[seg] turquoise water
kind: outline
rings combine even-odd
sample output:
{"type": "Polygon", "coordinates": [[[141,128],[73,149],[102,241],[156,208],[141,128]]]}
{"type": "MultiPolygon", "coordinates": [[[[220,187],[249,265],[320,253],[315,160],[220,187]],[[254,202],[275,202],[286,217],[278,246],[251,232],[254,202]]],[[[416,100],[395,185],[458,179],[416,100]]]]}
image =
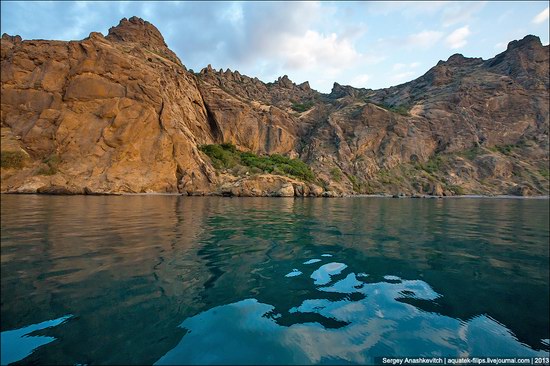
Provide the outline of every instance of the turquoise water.
{"type": "Polygon", "coordinates": [[[1,209],[1,362],[57,364],[371,364],[378,357],[405,356],[503,356],[548,356],[550,332],[549,305],[549,200],[504,199],[418,199],[351,198],[337,199],[236,198],[161,196],[122,196],[118,197],[3,195],[1,209]]]}

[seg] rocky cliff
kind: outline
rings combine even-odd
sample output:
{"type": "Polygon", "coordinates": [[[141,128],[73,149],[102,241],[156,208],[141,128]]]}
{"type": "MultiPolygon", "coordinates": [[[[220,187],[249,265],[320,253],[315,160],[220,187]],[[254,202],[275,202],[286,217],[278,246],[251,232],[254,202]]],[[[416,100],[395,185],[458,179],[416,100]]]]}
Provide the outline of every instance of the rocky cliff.
{"type": "Polygon", "coordinates": [[[318,93],[307,82],[297,85],[284,76],[269,84],[232,70],[214,70],[209,66],[197,73],[188,71],[153,25],[134,16],[111,28],[107,37],[95,32],[82,41],[23,40],[17,36],[1,36],[1,106],[2,150],[1,191],[28,193],[113,193],[166,192],[190,194],[261,195],[330,195],[368,193],[455,195],[460,194],[507,194],[530,195],[548,194],[549,52],[533,35],[510,43],[507,50],[491,59],[467,58],[459,54],[440,62],[417,80],[383,90],[359,89],[335,83],[331,94],[318,93]],[[301,162],[306,163],[312,171],[305,174],[301,162]]]}

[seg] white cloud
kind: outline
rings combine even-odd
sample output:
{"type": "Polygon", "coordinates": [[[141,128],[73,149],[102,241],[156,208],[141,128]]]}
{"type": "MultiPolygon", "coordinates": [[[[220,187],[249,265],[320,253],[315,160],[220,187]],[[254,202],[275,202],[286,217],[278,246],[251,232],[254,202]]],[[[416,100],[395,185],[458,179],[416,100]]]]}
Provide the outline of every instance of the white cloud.
{"type": "Polygon", "coordinates": [[[471,33],[469,29],[469,26],[465,26],[460,28],[459,28],[454,31],[448,36],[446,37],[445,41],[448,46],[452,49],[455,49],[460,48],[466,45],[467,44],[467,40],[466,39],[471,33]]]}
{"type": "Polygon", "coordinates": [[[447,3],[450,5],[443,10],[442,22],[443,26],[448,27],[459,23],[463,23],[470,22],[474,18],[475,14],[482,10],[482,9],[487,3],[487,1],[475,2],[468,2],[459,2],[447,3]]]}
{"type": "Polygon", "coordinates": [[[367,74],[361,74],[356,76],[350,81],[350,85],[357,87],[364,87],[371,78],[371,76],[367,74]]]}
{"type": "Polygon", "coordinates": [[[286,66],[292,69],[297,69],[310,68],[320,66],[324,66],[340,68],[350,67],[359,60],[361,56],[347,39],[340,39],[335,33],[325,36],[315,31],[309,30],[302,36],[291,35],[286,37],[282,40],[279,54],[283,57],[286,66]]]}
{"type": "Polygon", "coordinates": [[[428,48],[434,45],[443,35],[443,33],[438,31],[423,31],[409,36],[406,41],[407,45],[411,47],[415,47],[428,48]]]}
{"type": "Polygon", "coordinates": [[[532,21],[533,23],[538,24],[542,23],[548,20],[550,15],[550,11],[549,7],[546,7],[546,8],[534,17],[532,21]]]}

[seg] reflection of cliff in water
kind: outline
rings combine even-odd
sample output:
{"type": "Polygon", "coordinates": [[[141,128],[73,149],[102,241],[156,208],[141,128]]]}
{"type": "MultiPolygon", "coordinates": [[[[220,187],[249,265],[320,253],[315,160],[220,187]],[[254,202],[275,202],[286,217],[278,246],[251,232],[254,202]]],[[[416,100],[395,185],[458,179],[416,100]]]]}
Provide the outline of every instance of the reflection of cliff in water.
{"type": "MultiPolygon", "coordinates": [[[[543,200],[538,211],[531,201],[490,200],[278,199],[238,199],[161,196],[120,197],[7,197],[2,197],[2,332],[70,314],[74,317],[43,334],[57,338],[27,358],[24,362],[57,363],[153,363],[191,335],[177,326],[185,319],[209,319],[210,310],[228,304],[228,315],[235,309],[247,309],[267,317],[249,316],[254,331],[268,320],[278,328],[298,329],[306,324],[324,337],[340,337],[351,325],[363,324],[358,313],[350,320],[322,311],[300,311],[312,301],[375,306],[385,298],[392,307],[422,314],[424,319],[450,322],[451,334],[464,324],[508,328],[522,342],[535,349],[541,349],[540,339],[548,339],[548,237],[535,237],[547,232],[548,211],[543,200]],[[364,285],[361,291],[348,292],[322,290],[309,276],[313,270],[330,262],[345,263],[349,269],[334,277],[334,281],[345,280],[351,273],[364,285]],[[409,288],[417,282],[441,296],[435,299],[419,296],[394,296],[395,291],[416,291],[409,288]],[[372,295],[377,285],[387,294],[382,299],[372,295]],[[404,280],[393,284],[384,275],[397,275],[404,280]],[[304,273],[293,278],[284,276],[297,268],[304,273]],[[17,245],[10,246],[10,237],[19,236],[17,245]],[[322,259],[321,263],[303,264],[309,259],[322,259]],[[18,207],[8,212],[11,199],[18,207]],[[370,276],[361,278],[361,271],[370,276]]],[[[227,325],[226,333],[239,332],[235,325],[227,325]]]]}
{"type": "MultiPolygon", "coordinates": [[[[183,333],[177,326],[177,317],[193,315],[203,307],[193,310],[193,295],[207,279],[205,272],[198,268],[204,266],[192,257],[210,205],[208,200],[188,200],[173,196],[129,197],[67,197],[27,196],[19,208],[20,216],[2,214],[2,220],[9,229],[2,232],[7,236],[12,232],[25,231],[29,233],[26,241],[19,241],[15,247],[4,247],[10,237],[2,237],[2,330],[18,328],[69,313],[74,314],[74,318],[43,333],[61,340],[38,349],[24,362],[57,363],[68,364],[101,362],[108,363],[152,363],[162,355],[164,346],[159,349],[159,344],[175,345],[183,333]],[[5,299],[4,294],[12,294],[11,298],[5,299]],[[83,354],[89,356],[85,361],[81,358],[83,354]]],[[[2,197],[3,210],[11,197],[2,197]]]]}
{"type": "MultiPolygon", "coordinates": [[[[541,214],[524,215],[526,201],[494,200],[412,200],[406,205],[397,200],[291,200],[258,199],[244,205],[245,200],[229,200],[221,215],[209,216],[199,255],[211,272],[207,290],[201,293],[201,300],[210,305],[234,303],[245,298],[256,298],[259,302],[275,306],[276,311],[283,314],[298,303],[319,295],[313,285],[308,283],[300,276],[293,282],[284,282],[284,276],[299,266],[304,258],[319,258],[320,253],[335,253],[352,268],[368,273],[373,281],[380,280],[390,272],[405,279],[422,279],[443,296],[430,303],[410,297],[402,300],[423,309],[458,319],[467,320],[484,314],[507,326],[521,341],[535,348],[541,347],[540,340],[549,338],[548,262],[548,247],[532,234],[547,226],[548,214],[544,209],[545,202],[540,202],[541,214]]],[[[320,319],[308,314],[303,319],[320,319]]],[[[335,323],[331,320],[320,323],[325,325],[335,323]]]]}

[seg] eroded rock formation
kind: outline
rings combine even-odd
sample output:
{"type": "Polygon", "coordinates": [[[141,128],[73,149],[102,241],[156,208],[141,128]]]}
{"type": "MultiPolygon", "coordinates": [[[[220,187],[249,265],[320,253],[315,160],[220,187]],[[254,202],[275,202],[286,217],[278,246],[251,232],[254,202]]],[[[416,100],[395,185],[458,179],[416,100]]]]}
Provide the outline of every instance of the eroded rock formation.
{"type": "Polygon", "coordinates": [[[511,42],[506,51],[486,61],[457,54],[439,63],[418,79],[393,87],[379,90],[361,89],[336,84],[329,95],[312,90],[307,82],[297,85],[284,76],[270,84],[230,70],[214,70],[209,66],[196,74],[188,71],[177,56],[167,46],[158,29],[141,18],[124,19],[105,36],[95,32],[82,41],[21,40],[18,36],[3,35],[1,45],[1,99],[2,155],[1,192],[100,193],[176,192],[188,194],[265,195],[330,195],[361,193],[396,193],[446,195],[463,194],[548,194],[549,50],[534,36],[511,42]],[[316,182],[304,182],[288,177],[260,173],[241,175],[215,169],[209,157],[198,149],[202,144],[231,143],[241,150],[261,154],[280,154],[304,160],[316,174],[316,182]]]}

